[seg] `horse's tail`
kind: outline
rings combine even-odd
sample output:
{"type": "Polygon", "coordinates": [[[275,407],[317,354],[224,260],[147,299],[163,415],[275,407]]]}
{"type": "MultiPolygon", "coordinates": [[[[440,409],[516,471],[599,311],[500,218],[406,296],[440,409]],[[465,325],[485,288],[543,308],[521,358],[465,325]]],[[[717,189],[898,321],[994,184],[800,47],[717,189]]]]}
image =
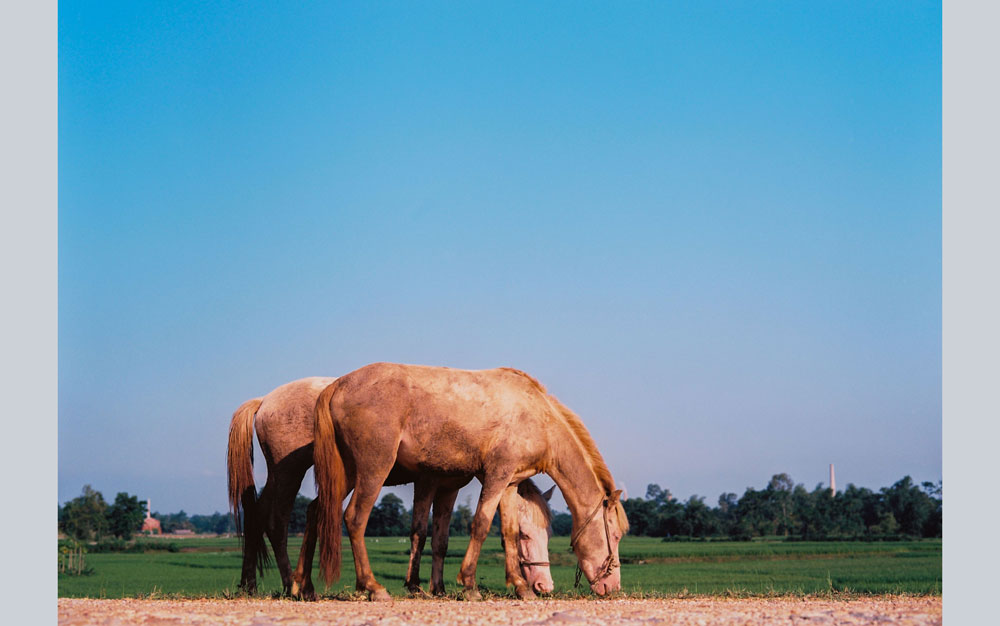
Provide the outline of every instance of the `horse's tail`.
{"type": "Polygon", "coordinates": [[[322,575],[328,585],[339,579],[341,562],[341,542],[342,504],[346,494],[346,476],[345,467],[337,445],[335,428],[333,422],[330,405],[337,383],[333,382],[320,393],[315,407],[314,444],[314,472],[318,493],[318,537],[320,541],[320,563],[322,575]]]}
{"type": "Polygon", "coordinates": [[[262,398],[254,398],[243,403],[234,413],[230,427],[227,459],[229,503],[234,518],[237,534],[242,537],[244,553],[250,548],[256,556],[256,568],[262,573],[269,561],[269,557],[264,539],[264,531],[257,518],[256,511],[257,496],[253,473],[253,429],[254,417],[262,402],[262,398]]]}

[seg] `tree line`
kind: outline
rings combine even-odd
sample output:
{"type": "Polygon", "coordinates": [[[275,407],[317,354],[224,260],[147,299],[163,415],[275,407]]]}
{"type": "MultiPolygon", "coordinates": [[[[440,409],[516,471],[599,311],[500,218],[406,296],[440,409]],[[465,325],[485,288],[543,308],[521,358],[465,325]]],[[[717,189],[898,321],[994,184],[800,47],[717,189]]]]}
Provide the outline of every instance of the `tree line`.
{"type": "Polygon", "coordinates": [[[747,488],[740,498],[734,493],[722,493],[715,508],[706,504],[703,497],[692,496],[685,502],[676,501],[668,490],[654,484],[647,486],[646,498],[629,498],[624,505],[630,524],[630,534],[669,538],[705,538],[713,537],[748,540],[754,537],[777,536],[807,540],[836,539],[869,539],[942,537],[942,483],[923,482],[918,487],[908,475],[889,487],[874,491],[851,484],[834,494],[820,483],[811,492],[801,484],[796,485],[786,473],[773,476],[764,489],[747,488]]]}
{"type": "MultiPolygon", "coordinates": [[[[723,492],[714,507],[707,505],[704,497],[694,495],[682,503],[674,498],[669,490],[650,483],[643,498],[629,498],[622,501],[630,523],[629,534],[668,538],[728,538],[741,541],[770,535],[807,540],[830,539],[880,539],[904,537],[942,537],[942,482],[915,484],[909,476],[877,491],[851,485],[835,494],[820,484],[810,491],[784,473],[773,476],[764,489],[747,488],[742,496],[723,492]]],[[[59,507],[59,529],[76,540],[99,540],[112,536],[127,540],[140,530],[146,513],[138,497],[120,491],[109,505],[101,493],[85,485],[80,496],[59,507]]],[[[388,492],[373,509],[365,533],[370,536],[408,536],[411,528],[412,512],[397,495],[388,492]]],[[[188,516],[183,510],[169,514],[153,513],[165,534],[185,529],[198,533],[228,534],[236,531],[232,516],[227,513],[188,516]]],[[[450,535],[468,536],[474,512],[469,501],[458,505],[451,517],[450,535]]],[[[297,495],[288,527],[290,533],[304,533],[309,498],[297,495]]],[[[552,534],[569,536],[572,531],[572,517],[566,512],[553,512],[552,534]]],[[[499,516],[495,515],[491,534],[499,533],[499,516]]]]}
{"type": "MultiPolygon", "coordinates": [[[[140,531],[145,517],[145,508],[138,496],[122,492],[117,494],[113,503],[108,504],[100,491],[95,490],[89,485],[84,485],[81,495],[59,506],[58,515],[60,530],[70,537],[83,541],[97,541],[112,537],[129,540],[140,531]]],[[[211,515],[189,515],[183,510],[176,513],[162,514],[154,511],[151,516],[160,521],[162,533],[170,533],[180,530],[189,530],[193,532],[223,534],[235,532],[235,525],[231,514],[217,512],[211,515]]],[[[304,508],[302,515],[304,528],[304,508]]],[[[309,500],[303,498],[308,505],[309,500]]]]}

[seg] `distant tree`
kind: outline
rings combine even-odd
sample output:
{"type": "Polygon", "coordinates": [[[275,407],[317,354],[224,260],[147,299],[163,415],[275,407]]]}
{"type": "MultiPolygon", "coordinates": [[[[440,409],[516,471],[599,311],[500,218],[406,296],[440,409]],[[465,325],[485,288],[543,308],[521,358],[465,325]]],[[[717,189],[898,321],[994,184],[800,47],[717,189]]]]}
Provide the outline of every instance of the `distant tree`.
{"type": "Polygon", "coordinates": [[[82,541],[101,538],[107,531],[107,520],[106,515],[107,505],[101,493],[95,490],[88,484],[84,486],[80,496],[68,502],[62,507],[59,523],[60,527],[67,535],[82,541]]]}
{"type": "Polygon", "coordinates": [[[216,512],[211,515],[195,515],[191,516],[189,521],[195,531],[199,533],[210,534],[226,534],[235,532],[235,524],[230,514],[216,512]]]}
{"type": "Polygon", "coordinates": [[[452,515],[449,528],[450,534],[462,536],[468,536],[470,533],[473,513],[470,507],[470,500],[466,502],[458,505],[452,515]]]}
{"type": "Polygon", "coordinates": [[[306,528],[307,520],[307,510],[311,500],[301,495],[296,495],[293,505],[288,530],[289,533],[304,533],[306,528]]]}
{"type": "Polygon", "coordinates": [[[366,534],[372,536],[405,536],[409,534],[410,522],[407,512],[402,500],[394,494],[388,492],[376,507],[374,507],[369,518],[366,534]]]}
{"type": "Polygon", "coordinates": [[[629,522],[629,534],[640,536],[649,536],[657,524],[657,508],[655,502],[639,498],[630,498],[622,502],[629,522]]]}
{"type": "Polygon", "coordinates": [[[787,536],[791,531],[793,525],[792,514],[792,496],[794,489],[794,481],[785,473],[781,473],[772,476],[765,491],[773,521],[774,533],[787,536]]]}
{"type": "Polygon", "coordinates": [[[825,538],[832,533],[833,527],[834,498],[830,495],[830,490],[821,483],[816,485],[813,491],[809,492],[801,485],[796,486],[792,494],[792,514],[795,521],[795,531],[800,537],[811,539],[825,538]]]}
{"type": "Polygon", "coordinates": [[[729,492],[719,495],[717,514],[722,534],[733,536],[736,527],[738,498],[735,493],[729,492]]]}
{"type": "Polygon", "coordinates": [[[651,534],[654,536],[666,537],[684,535],[686,529],[684,523],[684,513],[685,505],[678,502],[674,499],[668,490],[664,490],[665,497],[658,499],[656,510],[656,523],[652,530],[651,534]]]}
{"type": "Polygon", "coordinates": [[[647,487],[646,495],[645,499],[659,505],[671,501],[673,497],[669,489],[663,489],[657,484],[649,484],[647,487]]]}
{"type": "Polygon", "coordinates": [[[924,530],[929,518],[933,515],[940,501],[928,495],[925,490],[915,485],[910,476],[906,476],[890,487],[881,490],[885,507],[898,523],[898,532],[906,535],[919,537],[924,535],[924,530]]]}
{"type": "Polygon", "coordinates": [[[679,534],[696,537],[705,537],[716,534],[718,530],[718,521],[704,501],[704,497],[692,495],[685,504],[679,534]]]}
{"type": "Polygon", "coordinates": [[[551,524],[553,534],[559,536],[570,536],[572,533],[572,517],[569,513],[561,512],[553,513],[551,524]]]}
{"type": "Polygon", "coordinates": [[[178,530],[196,530],[188,516],[184,510],[180,510],[179,512],[171,514],[162,514],[158,512],[153,512],[152,517],[161,521],[161,529],[163,533],[172,533],[178,530]]]}
{"type": "Polygon", "coordinates": [[[115,536],[129,541],[133,534],[141,529],[144,517],[144,508],[137,496],[131,496],[124,492],[119,492],[113,504],[106,510],[107,524],[108,530],[115,536]]]}
{"type": "Polygon", "coordinates": [[[941,500],[943,492],[942,481],[940,480],[936,484],[929,481],[924,481],[921,486],[927,495],[941,500]]]}

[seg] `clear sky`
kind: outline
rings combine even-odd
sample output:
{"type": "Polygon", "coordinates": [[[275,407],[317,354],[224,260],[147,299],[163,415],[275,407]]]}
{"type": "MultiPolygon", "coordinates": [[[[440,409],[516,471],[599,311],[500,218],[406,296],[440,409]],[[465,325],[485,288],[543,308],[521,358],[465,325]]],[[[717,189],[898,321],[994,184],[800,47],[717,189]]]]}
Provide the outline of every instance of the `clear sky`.
{"type": "Polygon", "coordinates": [[[938,3],[379,3],[345,6],[228,2],[96,3],[63,1],[59,10],[59,502],[67,501],[88,482],[112,499],[118,490],[153,499],[154,510],[225,511],[225,445],[230,416],[239,403],[298,377],[341,374],[379,360],[470,368],[514,366],[535,375],[588,425],[616,479],[635,497],[654,481],[682,498],[761,487],[779,471],[812,489],[836,463],[838,485],[886,486],[909,473],[916,481],[941,479],[941,9],[938,3]]]}

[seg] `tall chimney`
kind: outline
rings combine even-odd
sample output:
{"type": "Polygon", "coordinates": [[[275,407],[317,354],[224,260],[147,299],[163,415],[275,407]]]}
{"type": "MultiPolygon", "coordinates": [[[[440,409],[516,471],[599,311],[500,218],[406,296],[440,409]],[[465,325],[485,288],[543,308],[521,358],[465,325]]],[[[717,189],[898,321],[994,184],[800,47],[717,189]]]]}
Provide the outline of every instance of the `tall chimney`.
{"type": "MultiPolygon", "coordinates": [[[[151,499],[147,499],[147,512],[146,519],[150,519],[151,517],[151,499]]],[[[832,465],[831,467],[831,473],[832,471],[832,465]]]]}
{"type": "Polygon", "coordinates": [[[829,467],[830,479],[830,491],[832,496],[836,494],[836,488],[835,475],[834,464],[831,463],[829,467]]]}

